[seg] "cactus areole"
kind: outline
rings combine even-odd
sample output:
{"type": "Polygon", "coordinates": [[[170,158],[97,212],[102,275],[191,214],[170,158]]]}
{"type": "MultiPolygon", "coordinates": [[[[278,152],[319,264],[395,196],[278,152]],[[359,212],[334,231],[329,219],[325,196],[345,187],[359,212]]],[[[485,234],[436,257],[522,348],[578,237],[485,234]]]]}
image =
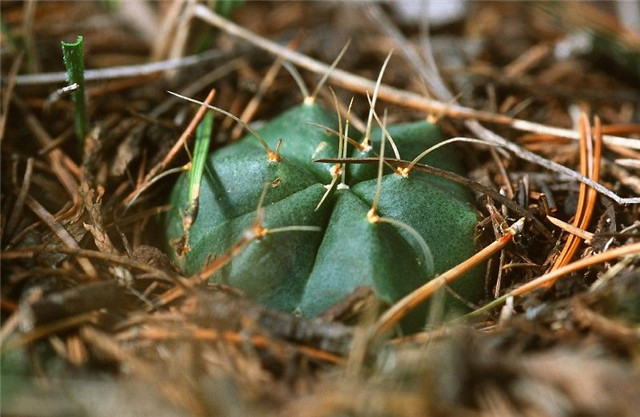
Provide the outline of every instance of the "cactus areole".
{"type": "MultiPolygon", "coordinates": [[[[377,222],[368,217],[377,189],[377,166],[350,164],[346,169],[345,185],[332,187],[321,205],[317,208],[336,172],[333,164],[313,163],[312,159],[337,157],[340,141],[328,129],[338,130],[338,121],[334,114],[317,104],[302,104],[282,114],[258,131],[272,150],[281,138],[280,161],[270,160],[260,143],[252,134],[213,153],[208,159],[201,190],[199,214],[189,233],[190,251],[180,255],[176,254],[175,243],[182,235],[181,211],[187,206],[188,183],[187,174],[180,177],[170,197],[172,208],[165,220],[167,245],[171,257],[185,274],[194,274],[218,257],[225,256],[255,221],[257,206],[266,184],[267,188],[263,202],[263,225],[267,230],[291,226],[305,226],[306,230],[290,230],[266,235],[253,241],[212,277],[212,281],[236,287],[265,306],[310,317],[319,314],[360,286],[370,286],[380,300],[390,304],[444,271],[475,254],[474,230],[478,220],[467,190],[450,181],[415,171],[404,177],[385,167],[376,214],[387,221],[377,222]],[[317,231],[309,231],[307,226],[316,226],[317,231]]],[[[438,127],[425,121],[387,126],[403,160],[410,160],[442,139],[438,127]]],[[[477,267],[452,286],[464,298],[475,301],[482,295],[483,271],[477,267]]],[[[461,167],[450,147],[443,147],[429,154],[422,162],[447,170],[461,173],[461,167]]],[[[380,129],[372,131],[370,147],[365,149],[348,144],[347,156],[357,157],[374,156],[379,152],[381,133],[380,129]]],[[[391,148],[387,141],[385,154],[390,156],[391,148]]],[[[456,305],[451,296],[447,305],[456,305]]]]}

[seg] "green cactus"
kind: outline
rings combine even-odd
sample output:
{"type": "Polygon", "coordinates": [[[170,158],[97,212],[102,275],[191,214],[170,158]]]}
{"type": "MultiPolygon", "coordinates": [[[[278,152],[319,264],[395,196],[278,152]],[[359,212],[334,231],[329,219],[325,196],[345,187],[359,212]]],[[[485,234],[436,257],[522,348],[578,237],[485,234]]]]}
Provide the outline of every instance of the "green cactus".
{"type": "MultiPolygon", "coordinates": [[[[211,279],[216,282],[232,285],[268,307],[299,313],[307,317],[317,315],[361,285],[369,285],[381,300],[390,304],[430,279],[475,254],[474,231],[477,220],[468,191],[459,185],[444,179],[413,171],[406,178],[388,169],[382,178],[377,214],[388,221],[374,222],[368,214],[372,206],[378,183],[376,170],[369,165],[350,165],[346,174],[346,186],[327,188],[336,172],[332,164],[314,163],[314,159],[339,156],[339,139],[327,131],[339,129],[337,116],[317,104],[302,104],[282,114],[257,132],[273,150],[282,138],[279,161],[271,161],[260,143],[252,134],[209,155],[201,190],[199,214],[189,233],[190,251],[179,257],[171,243],[182,237],[181,211],[188,202],[187,174],[179,179],[169,200],[173,208],[166,217],[166,235],[170,254],[177,265],[187,274],[196,273],[214,258],[224,255],[255,220],[257,205],[266,184],[270,184],[264,196],[264,227],[268,229],[290,226],[316,226],[320,232],[294,230],[284,233],[274,233],[255,240],[211,279]]],[[[409,160],[443,139],[438,127],[425,121],[388,126],[388,130],[404,160],[409,160]]],[[[483,271],[477,268],[453,286],[464,297],[475,301],[482,295],[483,271]]],[[[429,154],[422,162],[461,174],[462,168],[450,148],[441,148],[429,154]]],[[[371,132],[371,147],[360,149],[350,145],[351,157],[376,155],[371,151],[380,148],[382,136],[380,128],[371,132]]],[[[386,153],[392,149],[387,143],[386,153]]]]}

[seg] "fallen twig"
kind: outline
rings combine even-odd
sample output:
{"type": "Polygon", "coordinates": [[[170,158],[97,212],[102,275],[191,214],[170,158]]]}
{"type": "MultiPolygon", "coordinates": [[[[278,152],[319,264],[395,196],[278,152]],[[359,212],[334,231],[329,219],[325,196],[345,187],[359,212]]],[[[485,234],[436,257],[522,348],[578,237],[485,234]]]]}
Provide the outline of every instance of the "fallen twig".
{"type": "MultiPolygon", "coordinates": [[[[480,111],[470,108],[427,98],[422,95],[394,88],[381,83],[378,95],[381,99],[408,107],[440,114],[445,114],[450,117],[474,119],[482,121],[506,124],[517,130],[539,133],[545,133],[555,136],[579,140],[578,132],[568,129],[553,127],[490,112],[480,111]]],[[[203,5],[197,5],[195,15],[199,18],[233,35],[241,38],[269,52],[282,57],[294,63],[311,71],[324,74],[329,70],[329,66],[250,32],[216,14],[203,5]]],[[[374,90],[375,82],[342,70],[334,69],[329,77],[335,83],[349,89],[363,94],[374,90]]],[[[606,144],[613,144],[640,150],[640,140],[607,135],[602,137],[606,144]]]]}
{"type": "MultiPolygon", "coordinates": [[[[215,49],[201,54],[138,65],[123,66],[95,69],[89,69],[85,70],[85,81],[102,81],[121,78],[145,76],[174,69],[185,68],[213,60],[219,60],[222,62],[228,60],[242,52],[231,52],[215,49]]],[[[66,82],[66,72],[54,72],[52,73],[24,74],[18,75],[15,79],[15,84],[20,86],[50,84],[66,82]]]]}

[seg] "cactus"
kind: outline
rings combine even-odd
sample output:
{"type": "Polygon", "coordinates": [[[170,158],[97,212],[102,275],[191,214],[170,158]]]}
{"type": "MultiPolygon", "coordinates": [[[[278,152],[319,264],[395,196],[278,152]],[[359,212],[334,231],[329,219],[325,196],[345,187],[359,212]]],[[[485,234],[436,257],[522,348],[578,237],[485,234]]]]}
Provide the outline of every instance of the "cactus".
{"type": "MultiPolygon", "coordinates": [[[[340,131],[342,123],[332,112],[315,103],[306,102],[285,112],[257,132],[269,148],[267,153],[253,134],[210,154],[200,196],[200,212],[189,234],[189,252],[179,256],[172,244],[183,235],[180,213],[188,201],[187,174],[179,179],[170,197],[173,208],[166,217],[165,227],[169,251],[175,263],[187,274],[196,273],[214,258],[224,255],[256,219],[257,203],[262,195],[263,225],[267,231],[290,226],[303,226],[300,230],[293,228],[284,233],[268,233],[256,240],[213,276],[212,281],[238,287],[248,296],[270,307],[307,316],[317,315],[361,285],[369,285],[382,301],[392,303],[412,290],[475,253],[474,233],[477,217],[467,190],[447,180],[412,171],[406,176],[387,171],[379,178],[371,165],[350,165],[340,186],[336,185],[341,174],[335,165],[323,163],[313,163],[314,159],[344,155],[343,139],[330,132],[340,131]],[[270,151],[279,146],[278,158],[270,151]]],[[[387,126],[387,130],[403,159],[410,160],[427,148],[442,140],[438,126],[424,121],[387,126]]],[[[392,148],[384,139],[381,129],[374,129],[361,146],[349,145],[351,157],[375,155],[374,149],[389,153],[392,148]]],[[[480,267],[453,286],[456,291],[470,300],[476,300],[482,295],[483,277],[480,267]]],[[[422,162],[461,174],[462,168],[449,147],[443,147],[429,154],[422,162]]]]}

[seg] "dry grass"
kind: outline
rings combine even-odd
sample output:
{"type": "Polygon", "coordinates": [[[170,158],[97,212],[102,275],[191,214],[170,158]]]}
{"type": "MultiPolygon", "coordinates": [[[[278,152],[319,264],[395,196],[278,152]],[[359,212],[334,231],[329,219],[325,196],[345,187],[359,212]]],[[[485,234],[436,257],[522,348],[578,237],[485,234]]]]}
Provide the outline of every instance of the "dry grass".
{"type": "MultiPolygon", "coordinates": [[[[255,46],[229,33],[233,26],[213,31],[206,9],[192,1],[122,2],[111,11],[105,2],[2,2],[2,18],[9,31],[2,34],[2,210],[1,214],[2,264],[2,412],[11,415],[253,415],[326,416],[343,415],[444,416],[634,416],[640,407],[640,335],[639,204],[627,204],[639,199],[640,119],[640,74],[601,50],[559,54],[588,30],[598,31],[623,49],[638,50],[639,33],[623,28],[614,16],[614,3],[543,5],[473,2],[457,21],[434,29],[426,40],[419,25],[403,22],[388,9],[348,3],[248,3],[235,10],[231,20],[259,37],[255,46]],[[371,337],[372,331],[388,324],[372,316],[370,292],[363,288],[319,319],[311,322],[260,307],[226,286],[202,286],[203,279],[180,276],[163,253],[158,227],[175,174],[189,160],[178,138],[188,141],[197,109],[166,93],[167,89],[201,100],[215,88],[215,105],[251,120],[267,120],[302,99],[293,80],[266,51],[275,40],[295,63],[311,86],[350,38],[350,49],[329,80],[343,109],[355,95],[353,115],[366,115],[366,96],[389,49],[396,48],[378,97],[392,120],[437,119],[450,137],[474,137],[505,145],[502,149],[466,143],[457,147],[471,174],[461,181],[475,191],[484,220],[479,225],[479,244],[489,247],[520,217],[528,218],[521,231],[488,263],[485,304],[490,305],[465,321],[447,321],[435,307],[426,331],[403,337],[371,337]],[[70,98],[53,94],[64,85],[60,41],[73,39],[84,34],[89,116],[93,129],[81,151],[75,144],[70,98]],[[423,53],[432,50],[440,75],[423,53]]],[[[217,148],[234,135],[234,122],[217,123],[217,148]]],[[[333,98],[326,87],[319,98],[333,109],[333,98]]],[[[228,255],[244,248],[241,241],[228,255]]]]}

